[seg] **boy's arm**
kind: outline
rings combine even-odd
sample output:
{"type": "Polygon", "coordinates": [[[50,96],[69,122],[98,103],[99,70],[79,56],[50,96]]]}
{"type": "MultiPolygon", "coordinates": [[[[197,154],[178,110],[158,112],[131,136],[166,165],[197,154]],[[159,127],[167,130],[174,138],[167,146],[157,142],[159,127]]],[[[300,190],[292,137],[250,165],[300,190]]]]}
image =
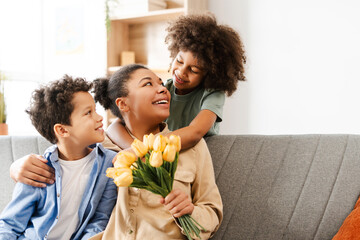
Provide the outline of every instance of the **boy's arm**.
{"type": "Polygon", "coordinates": [[[118,118],[116,120],[111,123],[108,127],[106,131],[107,136],[111,139],[110,140],[122,149],[126,149],[129,148],[134,139],[130,136],[124,125],[123,126],[118,118]]]}
{"type": "Polygon", "coordinates": [[[200,111],[198,115],[192,121],[189,126],[181,128],[172,132],[171,134],[179,135],[181,138],[181,148],[183,149],[187,149],[192,147],[196,145],[210,129],[213,125],[217,119],[217,115],[213,112],[207,109],[205,109],[200,111]]]}
{"type": "Polygon", "coordinates": [[[29,221],[36,209],[40,195],[38,189],[21,183],[17,183],[14,189],[13,197],[11,201],[6,207],[1,214],[0,219],[0,239],[16,239],[25,231],[29,221]]]}
{"type": "Polygon", "coordinates": [[[89,222],[83,232],[83,237],[82,235],[81,239],[87,239],[91,237],[100,232],[104,231],[109,220],[117,199],[117,188],[115,184],[112,179],[108,178],[106,186],[100,201],[99,205],[98,205],[94,215],[89,222]]]}
{"type": "Polygon", "coordinates": [[[36,187],[46,187],[45,183],[52,184],[55,180],[55,176],[54,169],[47,165],[47,160],[40,155],[32,154],[23,157],[13,162],[10,167],[10,176],[14,181],[19,182],[36,187]]]}

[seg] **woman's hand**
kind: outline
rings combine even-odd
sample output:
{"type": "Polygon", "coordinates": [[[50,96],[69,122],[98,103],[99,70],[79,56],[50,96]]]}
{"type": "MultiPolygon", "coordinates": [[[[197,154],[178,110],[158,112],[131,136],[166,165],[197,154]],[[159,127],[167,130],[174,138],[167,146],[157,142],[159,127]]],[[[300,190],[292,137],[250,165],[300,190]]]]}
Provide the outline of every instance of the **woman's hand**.
{"type": "Polygon", "coordinates": [[[13,180],[17,181],[36,187],[46,187],[46,183],[53,184],[55,180],[55,176],[54,169],[47,165],[47,160],[40,155],[31,154],[14,161],[10,167],[10,176],[13,180]]]}
{"type": "Polygon", "coordinates": [[[165,197],[167,198],[161,198],[160,202],[165,205],[165,208],[170,211],[171,214],[175,217],[180,217],[183,215],[188,214],[192,214],[193,210],[194,210],[194,206],[192,202],[186,193],[178,189],[174,189],[165,197]]]}

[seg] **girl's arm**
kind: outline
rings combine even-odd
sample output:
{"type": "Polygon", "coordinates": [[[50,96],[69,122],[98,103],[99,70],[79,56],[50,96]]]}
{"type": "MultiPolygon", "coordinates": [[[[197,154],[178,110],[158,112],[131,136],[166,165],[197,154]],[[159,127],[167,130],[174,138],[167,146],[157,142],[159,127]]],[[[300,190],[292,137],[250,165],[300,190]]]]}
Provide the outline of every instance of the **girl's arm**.
{"type": "Polygon", "coordinates": [[[55,180],[55,176],[54,169],[47,165],[47,160],[40,155],[32,154],[23,157],[13,162],[10,167],[10,176],[14,181],[19,182],[36,187],[46,187],[46,183],[53,184],[55,180]]]}
{"type": "Polygon", "coordinates": [[[122,149],[126,149],[130,147],[134,139],[130,136],[124,125],[122,124],[121,123],[119,119],[117,119],[111,123],[108,127],[106,131],[107,136],[109,137],[111,141],[122,149]]]}
{"type": "Polygon", "coordinates": [[[189,126],[181,128],[172,132],[171,133],[171,134],[178,135],[181,137],[181,149],[187,149],[192,147],[196,145],[210,129],[213,125],[217,119],[217,115],[213,112],[207,109],[203,109],[205,110],[201,110],[198,114],[189,125],[189,126]]]}

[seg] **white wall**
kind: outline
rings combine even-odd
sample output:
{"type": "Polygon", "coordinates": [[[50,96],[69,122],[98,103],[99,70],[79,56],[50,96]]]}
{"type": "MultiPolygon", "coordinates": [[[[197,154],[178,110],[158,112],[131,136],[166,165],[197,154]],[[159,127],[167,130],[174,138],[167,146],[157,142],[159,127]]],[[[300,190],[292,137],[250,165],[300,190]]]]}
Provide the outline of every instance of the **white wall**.
{"type": "Polygon", "coordinates": [[[7,105],[9,135],[19,135],[38,134],[30,122],[25,110],[29,105],[31,93],[39,84],[58,79],[67,74],[76,77],[84,77],[89,80],[104,76],[106,72],[106,42],[105,19],[105,1],[91,0],[15,0],[0,0],[0,68],[10,79],[5,86],[5,94],[7,105]]]}
{"type": "MultiPolygon", "coordinates": [[[[248,58],[247,75],[248,81],[240,84],[236,93],[226,100],[221,133],[226,134],[284,134],[307,133],[360,133],[360,112],[358,108],[360,101],[360,74],[358,70],[360,63],[360,1],[355,0],[209,0],[209,11],[214,12],[219,22],[227,24],[239,31],[244,43],[248,58]]],[[[84,76],[90,79],[105,74],[106,62],[106,38],[104,34],[104,1],[92,0],[32,0],[0,0],[0,68],[15,75],[16,80],[8,84],[11,91],[6,93],[7,101],[12,103],[8,111],[9,133],[14,135],[36,133],[24,112],[29,103],[31,91],[41,82],[57,79],[66,73],[76,76],[84,76]],[[57,51],[55,36],[59,31],[55,30],[62,10],[79,10],[78,22],[82,29],[83,49],[72,53],[57,51]]]]}
{"type": "Polygon", "coordinates": [[[209,10],[214,12],[219,22],[227,24],[236,29],[242,37],[247,53],[248,62],[247,67],[247,82],[240,84],[236,93],[231,97],[227,99],[224,111],[224,120],[221,126],[221,133],[226,134],[292,134],[315,133],[360,133],[360,113],[359,109],[360,99],[360,13],[360,1],[354,0],[270,0],[209,0],[209,10]]]}

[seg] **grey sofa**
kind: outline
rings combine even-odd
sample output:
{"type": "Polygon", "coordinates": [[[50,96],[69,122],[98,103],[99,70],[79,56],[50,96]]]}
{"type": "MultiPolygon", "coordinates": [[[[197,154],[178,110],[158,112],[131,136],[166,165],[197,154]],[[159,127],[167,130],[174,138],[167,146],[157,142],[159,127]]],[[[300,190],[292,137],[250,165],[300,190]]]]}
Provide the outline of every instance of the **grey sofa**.
{"type": "MultiPolygon", "coordinates": [[[[213,239],[302,239],[331,239],[353,207],[360,193],[360,135],[294,135],[288,136],[231,135],[227,136],[214,136],[206,139],[213,158],[215,174],[224,204],[224,216],[223,223],[213,239]]],[[[1,211],[10,199],[14,183],[9,178],[8,170],[12,161],[28,153],[42,153],[49,144],[40,137],[7,137],[0,137],[0,159],[1,163],[0,186],[1,195],[0,206],[1,211]]]]}

